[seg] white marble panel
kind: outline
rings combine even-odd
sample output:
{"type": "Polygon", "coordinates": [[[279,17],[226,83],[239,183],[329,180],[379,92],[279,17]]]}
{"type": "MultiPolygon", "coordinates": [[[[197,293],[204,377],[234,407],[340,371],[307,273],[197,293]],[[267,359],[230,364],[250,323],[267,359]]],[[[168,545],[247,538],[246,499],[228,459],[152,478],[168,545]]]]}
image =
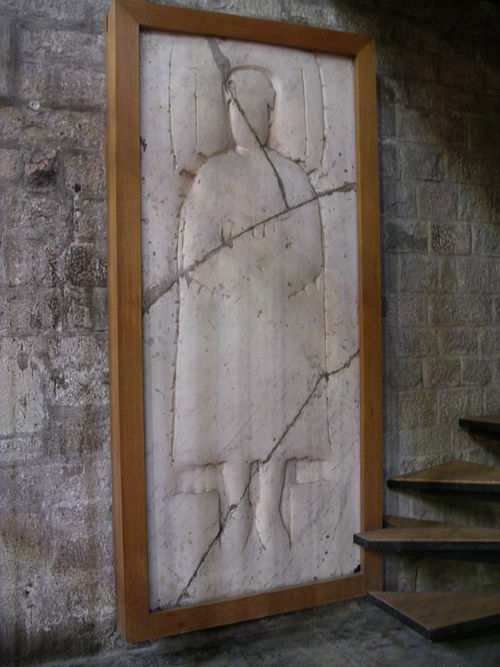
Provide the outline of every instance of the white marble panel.
{"type": "Polygon", "coordinates": [[[352,534],[359,529],[359,400],[357,254],[353,71],[351,60],[241,42],[145,32],[141,36],[142,250],[145,432],[148,509],[148,547],[151,609],[168,608],[254,593],[353,573],[360,562],[358,550],[352,543],[352,534]]]}

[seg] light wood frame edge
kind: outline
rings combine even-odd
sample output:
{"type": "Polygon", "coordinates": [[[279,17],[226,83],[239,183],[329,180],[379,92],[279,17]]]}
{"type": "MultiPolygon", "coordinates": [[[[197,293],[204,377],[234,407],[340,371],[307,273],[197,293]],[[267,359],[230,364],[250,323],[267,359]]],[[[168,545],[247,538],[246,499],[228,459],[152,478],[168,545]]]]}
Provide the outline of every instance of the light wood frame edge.
{"type": "Polygon", "coordinates": [[[137,2],[133,0],[114,0],[106,18],[106,145],[107,183],[109,360],[116,596],[118,626],[127,640],[134,642],[276,614],[362,596],[370,588],[380,588],[382,578],[382,561],[378,554],[362,552],[361,573],[326,581],[207,604],[150,613],[148,601],[148,582],[142,360],[141,257],[140,234],[140,167],[139,32],[141,27],[192,34],[228,37],[350,56],[354,58],[358,199],[358,215],[361,441],[361,530],[382,526],[382,394],[379,213],[376,91],[374,41],[369,37],[291,24],[137,2]]]}

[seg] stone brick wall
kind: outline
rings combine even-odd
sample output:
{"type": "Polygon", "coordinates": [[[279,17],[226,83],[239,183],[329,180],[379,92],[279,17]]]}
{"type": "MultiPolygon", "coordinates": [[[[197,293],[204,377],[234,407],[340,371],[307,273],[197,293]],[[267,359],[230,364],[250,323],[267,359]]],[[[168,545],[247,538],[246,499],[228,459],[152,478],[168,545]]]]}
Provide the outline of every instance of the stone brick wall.
{"type": "MultiPolygon", "coordinates": [[[[105,650],[122,643],[115,627],[108,416],[104,174],[104,15],[109,0],[0,0],[0,217],[1,227],[0,298],[0,662],[105,650]]],[[[387,473],[405,471],[456,456],[498,464],[499,451],[458,431],[457,420],[461,413],[500,411],[500,209],[499,132],[500,91],[499,6],[487,1],[311,0],[185,0],[172,3],[373,34],[377,40],[384,286],[385,452],[387,473]]],[[[388,582],[403,589],[442,587],[480,590],[500,585],[499,567],[456,564],[443,566],[409,561],[388,564],[388,582]]],[[[498,525],[498,511],[488,505],[419,499],[411,495],[391,494],[386,499],[387,510],[485,525],[498,525]]]]}

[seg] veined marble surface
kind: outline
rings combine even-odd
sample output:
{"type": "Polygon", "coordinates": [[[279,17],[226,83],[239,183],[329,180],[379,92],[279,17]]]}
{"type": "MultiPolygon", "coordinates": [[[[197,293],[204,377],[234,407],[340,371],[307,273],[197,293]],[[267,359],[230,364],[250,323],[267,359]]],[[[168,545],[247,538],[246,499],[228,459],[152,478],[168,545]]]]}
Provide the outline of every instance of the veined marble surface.
{"type": "Polygon", "coordinates": [[[359,553],[351,538],[359,528],[359,425],[358,290],[353,67],[350,59],[240,42],[144,32],[141,36],[141,97],[144,386],[150,605],[154,610],[239,596],[350,574],[359,566],[359,553]]]}

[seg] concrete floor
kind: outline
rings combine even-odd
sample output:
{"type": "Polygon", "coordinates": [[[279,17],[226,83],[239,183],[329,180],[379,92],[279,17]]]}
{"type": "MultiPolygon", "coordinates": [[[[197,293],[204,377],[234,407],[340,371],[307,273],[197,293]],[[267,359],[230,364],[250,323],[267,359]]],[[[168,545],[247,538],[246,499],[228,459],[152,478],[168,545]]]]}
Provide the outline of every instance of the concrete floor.
{"type": "Polygon", "coordinates": [[[100,656],[46,663],[45,667],[109,666],[116,667],[140,666],[149,667],[345,667],[405,666],[412,667],[487,667],[500,666],[500,627],[497,633],[476,637],[463,638],[447,643],[432,643],[366,601],[362,600],[333,605],[317,609],[156,641],[139,647],[133,646],[126,650],[100,656]]]}

